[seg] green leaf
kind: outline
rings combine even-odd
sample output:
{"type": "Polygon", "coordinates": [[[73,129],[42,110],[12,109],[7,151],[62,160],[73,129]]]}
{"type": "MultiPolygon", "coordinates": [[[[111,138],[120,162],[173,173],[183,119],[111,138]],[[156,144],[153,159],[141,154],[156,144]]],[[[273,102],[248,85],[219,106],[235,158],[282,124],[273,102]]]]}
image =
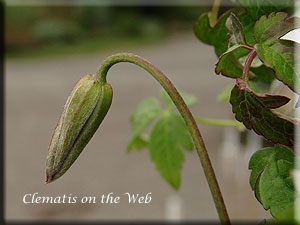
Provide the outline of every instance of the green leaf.
{"type": "Polygon", "coordinates": [[[293,0],[245,0],[239,0],[240,4],[245,8],[246,8],[250,15],[254,20],[258,20],[261,16],[275,12],[281,11],[281,10],[289,8],[293,8],[294,5],[293,0]]]}
{"type": "MultiPolygon", "coordinates": [[[[236,78],[241,78],[243,74],[243,65],[239,59],[242,57],[247,57],[250,52],[250,51],[239,46],[236,46],[231,48],[225,53],[221,56],[217,64],[216,65],[215,71],[217,74],[221,74],[227,77],[236,78]]],[[[249,77],[252,82],[259,83],[263,83],[255,86],[264,86],[265,90],[266,88],[266,83],[268,87],[275,78],[275,74],[273,70],[269,68],[264,65],[262,65],[258,67],[251,67],[249,73],[249,77]]]]}
{"type": "Polygon", "coordinates": [[[256,20],[253,20],[249,15],[247,12],[245,12],[238,15],[238,18],[243,27],[243,31],[245,36],[246,42],[247,43],[250,45],[254,45],[255,43],[255,41],[253,37],[253,30],[256,23],[256,20]]]}
{"type": "Polygon", "coordinates": [[[297,123],[293,121],[287,120],[287,118],[283,118],[269,108],[276,108],[276,105],[270,106],[270,102],[281,101],[277,106],[281,106],[287,101],[286,97],[282,96],[266,95],[259,95],[250,90],[242,80],[238,79],[237,84],[233,89],[231,95],[230,102],[232,105],[232,109],[235,114],[235,118],[239,121],[243,123],[248,129],[252,129],[258,134],[263,136],[270,141],[276,144],[277,143],[292,147],[294,144],[294,127],[297,123]]]}
{"type": "Polygon", "coordinates": [[[290,87],[294,92],[297,85],[300,81],[300,73],[297,71],[295,62],[300,59],[295,53],[296,45],[300,46],[294,42],[287,40],[278,40],[280,41],[270,43],[268,42],[260,44],[256,44],[256,47],[259,57],[266,66],[271,68],[275,71],[275,75],[277,79],[281,81],[290,87]]]}
{"type": "Polygon", "coordinates": [[[146,137],[139,135],[141,136],[138,136],[131,141],[128,145],[127,150],[129,152],[133,150],[134,149],[138,150],[139,151],[143,149],[148,147],[149,145],[149,140],[145,138],[146,137]]]}
{"type": "Polygon", "coordinates": [[[161,111],[159,103],[155,98],[151,97],[150,98],[143,100],[137,107],[134,111],[130,119],[131,124],[133,129],[132,135],[130,139],[129,143],[127,147],[127,151],[133,150],[133,146],[135,146],[138,144],[135,142],[139,142],[141,140],[136,140],[147,127],[161,111]]]}
{"type": "MultiPolygon", "coordinates": [[[[184,93],[178,90],[179,93],[182,97],[187,106],[192,106],[198,103],[198,97],[190,94],[184,93]]],[[[173,102],[167,93],[164,89],[161,89],[160,95],[163,101],[164,101],[168,108],[175,108],[175,106],[173,102]]]]}
{"type": "MultiPolygon", "coordinates": [[[[217,62],[215,71],[217,74],[221,74],[228,77],[237,78],[242,78],[244,64],[250,52],[251,51],[243,48],[248,46],[249,43],[254,45],[255,41],[253,37],[253,32],[255,21],[249,17],[247,13],[241,13],[238,17],[233,13],[231,13],[226,22],[226,26],[229,32],[229,40],[231,47],[223,54],[221,56],[218,63],[217,62]]],[[[251,66],[249,76],[253,83],[261,83],[270,84],[275,77],[272,69],[266,67],[257,57],[254,60],[251,66]],[[253,63],[256,62],[256,64],[253,63]]],[[[260,84],[254,86],[265,86],[267,85],[261,84],[260,84]]]]}
{"type": "MultiPolygon", "coordinates": [[[[238,59],[249,54],[251,52],[250,51],[241,47],[236,45],[237,46],[235,46],[231,48],[220,57],[215,69],[216,74],[221,74],[227,77],[236,78],[241,78],[243,73],[243,66],[238,59]]],[[[253,79],[254,75],[250,70],[249,75],[253,79]]]]}
{"type": "Polygon", "coordinates": [[[232,14],[227,18],[225,25],[228,31],[229,31],[228,35],[229,39],[229,47],[231,47],[237,45],[245,45],[246,43],[245,35],[243,26],[237,17],[234,13],[230,13],[232,14]]]}
{"type": "Polygon", "coordinates": [[[257,43],[268,42],[276,41],[276,40],[280,38],[286,34],[290,31],[295,29],[299,27],[299,18],[297,17],[291,17],[289,18],[287,13],[280,12],[278,13],[271,13],[270,15],[266,16],[266,15],[261,17],[257,22],[255,26],[254,33],[254,37],[257,43]]]}
{"type": "Polygon", "coordinates": [[[281,146],[276,146],[262,149],[256,152],[251,158],[249,164],[249,168],[252,172],[250,178],[250,182],[252,189],[257,193],[255,194],[259,196],[259,200],[266,210],[270,209],[271,212],[274,217],[280,219],[288,219],[287,215],[292,218],[290,214],[293,208],[295,197],[295,190],[293,185],[291,185],[292,177],[291,173],[294,167],[294,162],[295,158],[293,152],[289,149],[285,147],[281,146]]]}
{"type": "Polygon", "coordinates": [[[192,150],[193,148],[193,144],[190,137],[185,124],[181,117],[175,113],[170,113],[163,116],[154,126],[151,132],[150,137],[150,154],[151,158],[156,165],[157,170],[159,171],[161,175],[174,189],[178,190],[180,186],[180,174],[184,157],[181,149],[192,150]]]}
{"type": "Polygon", "coordinates": [[[223,14],[219,17],[215,26],[213,27],[210,26],[209,17],[209,13],[205,13],[201,15],[196,23],[193,24],[194,32],[198,39],[206,44],[214,46],[216,54],[218,57],[224,53],[228,48],[228,41],[227,34],[228,32],[225,26],[226,21],[227,19],[231,14],[234,10],[229,10],[223,14]]]}
{"type": "Polygon", "coordinates": [[[295,91],[295,86],[300,80],[300,74],[296,68],[296,63],[299,58],[295,52],[298,43],[288,40],[281,40],[280,38],[284,35],[290,31],[299,27],[300,22],[299,18],[293,17],[289,19],[287,13],[272,13],[268,16],[263,16],[256,24],[254,31],[254,36],[257,42],[255,46],[259,57],[264,64],[266,66],[274,70],[276,78],[281,81],[287,85],[293,90],[295,91]]]}
{"type": "Polygon", "coordinates": [[[256,82],[261,82],[265,84],[271,84],[271,82],[275,79],[275,75],[273,70],[263,65],[262,66],[256,67],[251,67],[250,70],[252,72],[255,74],[255,78],[252,80],[256,82]]]}

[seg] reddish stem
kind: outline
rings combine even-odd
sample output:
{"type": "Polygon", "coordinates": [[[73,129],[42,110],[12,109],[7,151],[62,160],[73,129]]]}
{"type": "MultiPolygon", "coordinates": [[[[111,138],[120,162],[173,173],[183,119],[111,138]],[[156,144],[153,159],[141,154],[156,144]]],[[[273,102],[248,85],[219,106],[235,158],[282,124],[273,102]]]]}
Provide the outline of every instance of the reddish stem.
{"type": "Polygon", "coordinates": [[[254,59],[257,55],[257,54],[256,50],[252,50],[247,59],[243,70],[243,74],[242,78],[247,84],[249,80],[249,73],[250,67],[254,59]]]}

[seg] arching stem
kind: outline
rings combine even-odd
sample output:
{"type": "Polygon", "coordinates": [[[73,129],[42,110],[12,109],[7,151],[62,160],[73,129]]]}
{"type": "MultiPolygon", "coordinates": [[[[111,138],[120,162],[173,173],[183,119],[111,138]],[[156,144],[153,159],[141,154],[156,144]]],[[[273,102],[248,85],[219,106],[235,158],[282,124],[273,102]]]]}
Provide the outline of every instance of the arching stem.
{"type": "Polygon", "coordinates": [[[158,69],[148,61],[136,55],[128,53],[118,53],[120,54],[113,55],[107,58],[102,64],[98,70],[96,74],[97,79],[101,82],[106,83],[106,78],[108,70],[115,64],[121,62],[127,62],[135,64],[141,67],[151,74],[160,84],[166,91],[174,103],[184,120],[192,138],[199,157],[206,176],[207,181],[209,185],[216,208],[220,219],[223,224],[230,224],[230,222],[225,205],[213,168],[205,145],[195,120],[192,114],[188,108],[184,101],[174,86],[168,78],[158,69]]]}
{"type": "Polygon", "coordinates": [[[246,60],[245,65],[243,71],[243,75],[242,77],[244,81],[246,81],[247,84],[249,80],[249,73],[250,67],[254,59],[257,55],[257,53],[255,49],[251,51],[247,59],[246,60]]]}

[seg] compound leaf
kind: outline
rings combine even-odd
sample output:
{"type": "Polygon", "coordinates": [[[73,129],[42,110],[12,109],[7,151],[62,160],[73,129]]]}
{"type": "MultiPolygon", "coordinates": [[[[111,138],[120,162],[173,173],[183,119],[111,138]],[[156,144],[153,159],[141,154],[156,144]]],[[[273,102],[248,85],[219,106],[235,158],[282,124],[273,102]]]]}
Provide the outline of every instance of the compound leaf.
{"type": "Polygon", "coordinates": [[[282,96],[266,95],[259,95],[255,93],[251,90],[244,84],[242,80],[238,79],[237,82],[231,93],[230,103],[232,104],[232,109],[235,114],[235,118],[239,121],[243,123],[248,129],[252,129],[258,134],[263,136],[270,141],[276,144],[277,143],[292,147],[294,144],[294,127],[296,122],[291,121],[286,118],[282,118],[276,113],[269,108],[276,108],[277,106],[281,106],[288,101],[286,97],[282,96]],[[270,105],[272,101],[274,104],[275,100],[281,102],[276,105],[270,105]]]}
{"type": "Polygon", "coordinates": [[[249,169],[253,171],[251,173],[250,180],[251,187],[255,192],[256,196],[267,211],[269,208],[273,216],[278,219],[287,219],[287,212],[289,215],[292,210],[294,205],[295,195],[295,189],[294,187],[291,173],[294,168],[294,163],[295,157],[291,150],[285,147],[281,146],[271,147],[262,149],[256,152],[251,158],[249,165],[249,169]]]}
{"type": "Polygon", "coordinates": [[[174,189],[178,190],[180,186],[180,175],[182,164],[184,160],[182,149],[191,150],[193,149],[193,144],[190,137],[185,124],[181,117],[175,113],[170,113],[163,116],[154,126],[151,132],[150,137],[150,155],[152,160],[156,165],[157,170],[159,171],[161,175],[174,189]]]}
{"type": "Polygon", "coordinates": [[[134,111],[130,119],[131,124],[133,129],[132,135],[130,139],[129,143],[127,147],[127,151],[131,151],[137,144],[136,141],[140,143],[140,140],[136,140],[147,127],[161,111],[159,103],[157,99],[153,97],[150,97],[150,98],[143,100],[137,107],[134,111]]]}

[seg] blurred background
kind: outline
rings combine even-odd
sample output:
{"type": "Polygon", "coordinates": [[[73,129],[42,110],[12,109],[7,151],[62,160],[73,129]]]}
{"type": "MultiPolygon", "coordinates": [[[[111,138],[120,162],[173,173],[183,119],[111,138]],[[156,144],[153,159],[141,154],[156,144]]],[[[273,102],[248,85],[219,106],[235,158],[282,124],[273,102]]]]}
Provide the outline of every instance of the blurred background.
{"type": "MultiPolygon", "coordinates": [[[[199,6],[79,6],[13,6],[7,6],[5,10],[5,95],[6,105],[5,110],[6,132],[5,169],[6,176],[5,189],[5,218],[10,221],[52,220],[67,221],[73,220],[100,221],[138,220],[143,221],[153,220],[216,221],[218,217],[196,152],[186,153],[182,173],[181,189],[175,192],[160,176],[150,159],[148,149],[138,152],[126,153],[126,149],[131,133],[129,118],[133,110],[140,101],[150,96],[158,97],[160,88],[153,79],[141,69],[131,64],[118,64],[109,71],[108,80],[114,90],[114,99],[109,112],[99,129],[71,169],[60,179],[48,185],[44,184],[46,156],[51,137],[66,100],[75,83],[85,74],[93,74],[104,59],[110,55],[119,52],[131,52],[146,58],[163,71],[177,87],[184,92],[196,95],[200,103],[192,108],[193,114],[204,118],[233,119],[230,103],[219,103],[216,98],[223,88],[233,83],[234,81],[214,74],[214,66],[217,61],[213,48],[200,43],[193,33],[192,25],[202,13],[210,10],[210,4],[199,6]],[[23,204],[24,194],[32,194],[36,192],[41,196],[95,196],[99,199],[102,194],[112,193],[122,196],[126,192],[144,195],[151,192],[152,200],[150,204],[128,204],[125,200],[117,204],[23,204]]],[[[252,153],[261,147],[261,140],[254,133],[241,133],[233,128],[215,127],[199,124],[221,186],[230,217],[234,220],[252,220],[259,221],[270,216],[256,200],[249,184],[248,162],[252,153]]],[[[227,9],[222,7],[221,12],[227,9]]]]}

